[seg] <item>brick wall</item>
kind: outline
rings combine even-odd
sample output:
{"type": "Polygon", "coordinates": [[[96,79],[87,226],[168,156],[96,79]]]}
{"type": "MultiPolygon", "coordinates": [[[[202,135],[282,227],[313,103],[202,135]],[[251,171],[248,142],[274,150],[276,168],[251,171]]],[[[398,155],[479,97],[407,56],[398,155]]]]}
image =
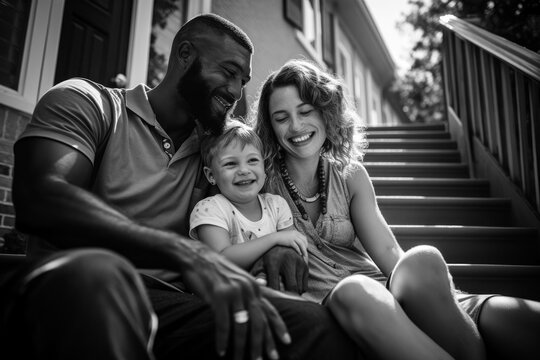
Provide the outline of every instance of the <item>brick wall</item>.
{"type": "Polygon", "coordinates": [[[17,111],[0,104],[0,237],[10,230],[14,225],[15,215],[11,195],[11,190],[13,170],[13,145],[15,141],[24,129],[30,119],[30,115],[17,111]]]}

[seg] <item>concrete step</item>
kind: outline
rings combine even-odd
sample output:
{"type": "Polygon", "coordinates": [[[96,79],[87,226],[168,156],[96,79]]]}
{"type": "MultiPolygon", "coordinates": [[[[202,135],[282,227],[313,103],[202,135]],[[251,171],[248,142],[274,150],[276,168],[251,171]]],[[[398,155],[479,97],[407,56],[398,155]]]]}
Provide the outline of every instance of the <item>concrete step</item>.
{"type": "Polygon", "coordinates": [[[520,227],[511,227],[455,226],[427,226],[391,225],[392,230],[402,248],[406,250],[419,245],[432,245],[440,250],[448,263],[468,263],[479,264],[483,263],[496,264],[531,265],[540,265],[540,244],[538,240],[538,230],[534,228],[520,227]]]}
{"type": "Polygon", "coordinates": [[[454,196],[463,197],[485,197],[489,196],[489,181],[481,179],[439,178],[411,178],[397,177],[393,178],[387,177],[372,177],[371,179],[375,188],[376,194],[382,196],[396,195],[409,196],[435,196],[450,197],[454,196]]]}
{"type": "Polygon", "coordinates": [[[425,150],[423,149],[368,149],[365,154],[364,161],[369,162],[412,162],[416,163],[420,162],[437,163],[444,163],[461,162],[461,157],[458,150],[434,149],[425,150]]]}
{"type": "Polygon", "coordinates": [[[403,130],[390,130],[386,131],[376,130],[367,130],[366,135],[368,140],[375,139],[450,139],[450,135],[448,132],[444,131],[418,130],[413,130],[409,131],[403,130]]]}
{"type": "Polygon", "coordinates": [[[376,138],[369,140],[369,149],[457,149],[457,142],[452,140],[446,139],[433,140],[429,139],[393,139],[376,138]]]}
{"type": "Polygon", "coordinates": [[[466,164],[462,163],[415,163],[397,162],[393,163],[377,162],[364,162],[365,167],[371,177],[404,177],[437,178],[469,178],[469,170],[466,164]]]}
{"type": "Polygon", "coordinates": [[[414,123],[408,124],[392,125],[370,126],[368,127],[368,131],[376,130],[377,131],[385,131],[408,130],[429,130],[446,131],[446,123],[439,122],[437,123],[414,123]]]}
{"type": "Polygon", "coordinates": [[[450,264],[449,267],[455,283],[458,289],[466,292],[480,294],[499,294],[535,300],[540,301],[540,266],[519,265],[471,264],[450,264]]]}
{"type": "Polygon", "coordinates": [[[487,226],[511,226],[510,199],[499,198],[433,197],[395,196],[377,196],[377,200],[382,213],[389,225],[464,225],[487,226]]]}

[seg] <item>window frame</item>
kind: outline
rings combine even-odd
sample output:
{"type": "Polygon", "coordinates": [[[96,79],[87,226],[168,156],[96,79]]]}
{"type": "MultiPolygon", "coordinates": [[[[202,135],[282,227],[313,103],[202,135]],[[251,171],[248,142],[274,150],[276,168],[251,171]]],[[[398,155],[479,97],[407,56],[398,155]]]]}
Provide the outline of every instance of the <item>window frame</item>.
{"type": "MultiPolygon", "coordinates": [[[[53,86],[59,45],[65,0],[33,0],[31,5],[19,80],[19,85],[17,90],[0,85],[0,104],[5,106],[28,114],[32,113],[39,98],[49,89],[53,86]]],[[[128,80],[127,87],[146,82],[150,41],[151,23],[153,0],[134,0],[133,4],[126,72],[128,80]]],[[[210,0],[204,0],[196,6],[194,1],[189,0],[191,6],[189,15],[193,15],[209,9],[210,0]]]]}
{"type": "Polygon", "coordinates": [[[366,121],[366,114],[365,116],[366,108],[366,83],[364,74],[363,70],[364,66],[357,57],[354,62],[353,70],[354,70],[353,78],[354,96],[357,112],[362,121],[366,121]]]}
{"type": "Polygon", "coordinates": [[[61,1],[61,7],[58,9],[59,1],[49,0],[34,1],[31,4],[26,33],[24,51],[21,64],[19,78],[19,83],[16,90],[2,85],[0,85],[0,103],[8,107],[25,112],[30,113],[33,109],[40,90],[40,83],[42,83],[42,70],[45,57],[54,50],[46,47],[48,36],[54,36],[55,26],[59,28],[61,24],[61,18],[57,20],[53,14],[61,13],[63,9],[63,1],[61,1]],[[47,28],[47,32],[42,30],[47,28]]]}
{"type": "Polygon", "coordinates": [[[315,30],[315,43],[313,46],[305,34],[306,28],[304,20],[305,12],[305,8],[304,3],[311,0],[302,0],[301,14],[302,18],[302,25],[301,27],[292,22],[288,19],[295,28],[296,38],[302,46],[317,63],[325,69],[326,65],[323,59],[322,32],[322,3],[321,5],[322,0],[313,0],[314,2],[315,30]]]}

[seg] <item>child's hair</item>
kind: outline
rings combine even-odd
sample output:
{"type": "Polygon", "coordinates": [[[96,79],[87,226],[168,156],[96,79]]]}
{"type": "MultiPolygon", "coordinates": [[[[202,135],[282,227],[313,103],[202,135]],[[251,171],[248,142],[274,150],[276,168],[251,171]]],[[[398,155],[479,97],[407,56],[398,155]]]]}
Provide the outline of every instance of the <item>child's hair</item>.
{"type": "Polygon", "coordinates": [[[219,151],[230,144],[234,141],[238,142],[243,148],[247,145],[254,145],[264,156],[264,148],[261,140],[252,128],[246,124],[236,119],[228,119],[223,129],[222,134],[218,135],[207,134],[202,138],[201,147],[201,153],[203,157],[204,166],[210,166],[213,159],[219,151]]]}

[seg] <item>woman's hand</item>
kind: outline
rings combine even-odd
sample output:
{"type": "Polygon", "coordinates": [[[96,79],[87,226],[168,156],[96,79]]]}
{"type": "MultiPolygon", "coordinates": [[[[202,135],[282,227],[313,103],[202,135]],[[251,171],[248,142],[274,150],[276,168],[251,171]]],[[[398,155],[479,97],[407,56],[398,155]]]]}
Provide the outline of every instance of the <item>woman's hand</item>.
{"type": "Polygon", "coordinates": [[[286,344],[290,344],[290,336],[283,321],[275,308],[262,296],[260,287],[252,276],[206,246],[198,242],[192,242],[194,252],[189,266],[183,266],[182,275],[185,285],[192,291],[210,305],[215,315],[216,331],[216,347],[218,354],[223,355],[228,351],[233,351],[234,359],[244,359],[244,352],[249,350],[251,359],[263,358],[263,353],[271,359],[277,359],[277,350],[274,339],[275,335],[281,341],[286,344]],[[234,349],[227,349],[230,337],[233,337],[234,349]]]}
{"type": "Polygon", "coordinates": [[[308,250],[307,252],[308,242],[306,236],[299,232],[295,230],[284,230],[277,233],[277,245],[286,246],[293,248],[304,260],[307,265],[308,261],[308,250]]]}

